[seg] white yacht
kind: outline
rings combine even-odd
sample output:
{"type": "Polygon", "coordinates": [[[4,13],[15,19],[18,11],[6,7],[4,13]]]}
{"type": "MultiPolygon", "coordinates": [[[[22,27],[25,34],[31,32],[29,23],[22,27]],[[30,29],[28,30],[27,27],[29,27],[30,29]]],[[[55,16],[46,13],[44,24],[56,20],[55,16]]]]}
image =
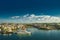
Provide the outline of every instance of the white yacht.
{"type": "Polygon", "coordinates": [[[23,25],[21,28],[20,32],[17,32],[17,34],[26,35],[26,34],[31,35],[31,34],[32,33],[27,31],[25,26],[23,25]]]}

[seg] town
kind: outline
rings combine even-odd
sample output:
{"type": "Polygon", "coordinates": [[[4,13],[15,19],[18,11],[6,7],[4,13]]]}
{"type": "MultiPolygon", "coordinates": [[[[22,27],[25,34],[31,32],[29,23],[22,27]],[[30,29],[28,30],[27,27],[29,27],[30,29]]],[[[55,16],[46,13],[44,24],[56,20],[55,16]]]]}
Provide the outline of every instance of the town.
{"type": "Polygon", "coordinates": [[[27,28],[31,28],[32,27],[36,28],[40,30],[60,30],[60,23],[33,23],[27,24],[15,23],[1,23],[0,26],[0,33],[2,34],[6,33],[4,34],[15,33],[20,29],[21,30],[26,30],[27,28]],[[23,25],[23,29],[22,27],[23,25]]]}

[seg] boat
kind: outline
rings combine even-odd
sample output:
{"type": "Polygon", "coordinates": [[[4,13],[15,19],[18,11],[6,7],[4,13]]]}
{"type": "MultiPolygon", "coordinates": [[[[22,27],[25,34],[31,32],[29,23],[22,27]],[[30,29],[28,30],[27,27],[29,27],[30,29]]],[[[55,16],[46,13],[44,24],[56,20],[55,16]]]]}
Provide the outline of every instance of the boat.
{"type": "Polygon", "coordinates": [[[24,25],[20,28],[22,29],[18,32],[17,33],[17,34],[24,35],[32,35],[30,34],[32,33],[27,31],[25,26],[24,25]]]}
{"type": "Polygon", "coordinates": [[[31,34],[31,32],[25,31],[21,31],[16,33],[21,36],[26,36],[26,35],[30,36],[31,34]]]}

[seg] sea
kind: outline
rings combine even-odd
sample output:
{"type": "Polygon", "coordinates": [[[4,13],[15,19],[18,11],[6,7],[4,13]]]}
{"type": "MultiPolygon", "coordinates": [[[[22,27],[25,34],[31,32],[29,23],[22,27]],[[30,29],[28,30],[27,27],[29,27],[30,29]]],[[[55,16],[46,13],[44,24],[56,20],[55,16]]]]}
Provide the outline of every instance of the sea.
{"type": "Polygon", "coordinates": [[[32,35],[25,35],[21,36],[21,34],[10,34],[8,35],[4,34],[0,34],[0,40],[60,40],[60,30],[42,30],[35,28],[28,28],[27,31],[32,33],[30,34],[32,35]]]}

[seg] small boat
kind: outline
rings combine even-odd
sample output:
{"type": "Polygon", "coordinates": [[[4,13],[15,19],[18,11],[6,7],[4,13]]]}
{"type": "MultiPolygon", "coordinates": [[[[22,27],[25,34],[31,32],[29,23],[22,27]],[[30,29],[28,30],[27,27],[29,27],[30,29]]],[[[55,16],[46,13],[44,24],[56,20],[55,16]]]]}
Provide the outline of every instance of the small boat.
{"type": "Polygon", "coordinates": [[[24,36],[25,35],[26,37],[26,35],[30,36],[31,34],[31,32],[25,31],[21,31],[16,33],[19,35],[24,36]]]}
{"type": "Polygon", "coordinates": [[[17,32],[17,34],[24,35],[31,35],[31,32],[26,31],[26,27],[24,25],[21,27],[21,31],[17,32]]]}

